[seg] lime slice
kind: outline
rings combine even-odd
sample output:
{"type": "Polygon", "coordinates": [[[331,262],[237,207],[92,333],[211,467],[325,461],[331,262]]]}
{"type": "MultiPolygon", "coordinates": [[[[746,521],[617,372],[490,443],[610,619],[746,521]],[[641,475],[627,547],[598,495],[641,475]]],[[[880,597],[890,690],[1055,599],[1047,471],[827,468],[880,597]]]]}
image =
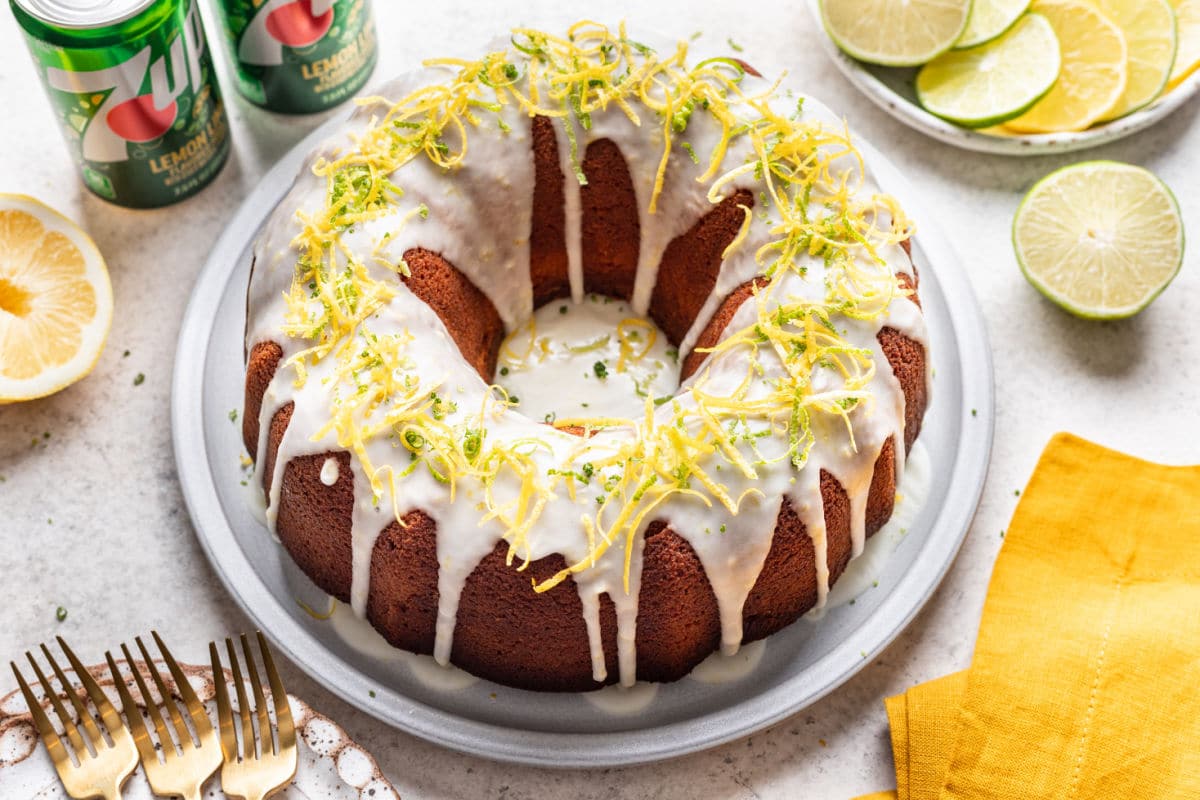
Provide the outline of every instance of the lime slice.
{"type": "Polygon", "coordinates": [[[1173,90],[1200,67],[1200,0],[1175,0],[1175,8],[1177,20],[1178,48],[1174,65],[1168,81],[1168,88],[1173,90]]]}
{"type": "Polygon", "coordinates": [[[1006,124],[1017,131],[1031,133],[1078,131],[1085,129],[1109,113],[1121,99],[1127,84],[1127,48],[1122,31],[1087,0],[1034,0],[1031,10],[1046,17],[1057,35],[1062,51],[1062,67],[1058,81],[1049,93],[1027,112],[1006,124]]]}
{"type": "Polygon", "coordinates": [[[1077,164],[1056,171],[1036,184],[1021,203],[1013,223],[1013,238],[1017,259],[1025,276],[1044,296],[1071,313],[1090,319],[1117,319],[1132,316],[1146,307],[1171,281],[1181,268],[1184,246],[1183,224],[1175,198],[1163,182],[1143,168],[1106,160],[1077,164]]]}
{"type": "Polygon", "coordinates": [[[1091,0],[1114,23],[1122,30],[1128,49],[1128,79],[1125,91],[1114,108],[1101,119],[1110,120],[1123,116],[1147,105],[1160,95],[1166,86],[1176,55],[1177,41],[1175,13],[1167,0],[1091,0]]]}
{"type": "Polygon", "coordinates": [[[821,0],[822,19],[829,36],[846,53],[859,60],[887,66],[917,66],[932,60],[950,48],[960,37],[966,25],[972,0],[821,0]]]}
{"type": "Polygon", "coordinates": [[[993,40],[1011,28],[1029,8],[1031,0],[974,0],[966,28],[954,47],[956,49],[965,49],[977,46],[993,40]]]}
{"type": "Polygon", "coordinates": [[[971,128],[989,127],[1021,115],[1045,95],[1058,79],[1061,63],[1059,43],[1049,22],[1038,14],[1028,14],[1007,32],[989,43],[971,49],[950,51],[926,65],[917,75],[916,88],[918,100],[926,109],[941,117],[971,128]]]}

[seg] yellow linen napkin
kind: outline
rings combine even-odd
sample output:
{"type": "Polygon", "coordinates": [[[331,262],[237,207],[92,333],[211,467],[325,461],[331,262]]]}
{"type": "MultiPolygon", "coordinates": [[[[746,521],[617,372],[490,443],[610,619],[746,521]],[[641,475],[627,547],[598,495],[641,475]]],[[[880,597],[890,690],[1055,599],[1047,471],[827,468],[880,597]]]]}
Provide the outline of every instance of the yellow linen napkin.
{"type": "Polygon", "coordinates": [[[1168,467],[1139,460],[1062,433],[1049,443],[1019,504],[991,579],[972,665],[969,670],[925,683],[887,701],[897,773],[897,800],[1054,800],[1143,799],[1200,797],[1200,467],[1168,467]]]}

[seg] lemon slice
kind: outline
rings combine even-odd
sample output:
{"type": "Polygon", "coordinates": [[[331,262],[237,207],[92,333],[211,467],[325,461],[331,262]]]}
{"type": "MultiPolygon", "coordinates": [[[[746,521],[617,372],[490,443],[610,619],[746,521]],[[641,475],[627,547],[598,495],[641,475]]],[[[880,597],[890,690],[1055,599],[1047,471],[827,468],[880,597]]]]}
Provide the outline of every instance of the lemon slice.
{"type": "Polygon", "coordinates": [[[971,49],[950,51],[926,65],[919,73],[916,80],[917,97],[922,106],[936,115],[971,128],[992,126],[1021,115],[1051,90],[1059,74],[1061,63],[1059,43],[1049,21],[1037,14],[1027,14],[1005,34],[990,42],[971,49]]]}
{"type": "Polygon", "coordinates": [[[954,45],[954,49],[965,49],[977,46],[993,40],[1011,28],[1029,8],[1031,0],[974,0],[967,25],[959,40],[954,45]]]}
{"type": "Polygon", "coordinates": [[[960,37],[967,23],[971,7],[971,0],[821,0],[821,9],[824,25],[832,40],[846,53],[859,60],[887,66],[915,66],[926,63],[951,48],[960,37]]]}
{"type": "Polygon", "coordinates": [[[75,382],[91,371],[104,345],[112,318],[112,294],[105,262],[90,237],[71,221],[34,199],[24,195],[0,194],[0,404],[46,396],[75,382]]]}
{"type": "Polygon", "coordinates": [[[1031,10],[1046,17],[1055,31],[1062,49],[1062,67],[1058,81],[1049,93],[1029,111],[1006,124],[1019,132],[1036,133],[1084,130],[1107,114],[1120,101],[1127,84],[1127,47],[1121,30],[1086,0],[1034,0],[1031,10]]]}
{"type": "Polygon", "coordinates": [[[1172,281],[1181,266],[1184,247],[1183,223],[1174,197],[1164,183],[1144,168],[1108,161],[1096,161],[1073,165],[1056,171],[1036,184],[1021,203],[1013,223],[1013,238],[1017,259],[1026,278],[1046,297],[1072,314],[1091,319],[1116,319],[1132,316],[1146,307],[1172,281]]]}
{"type": "Polygon", "coordinates": [[[1175,8],[1177,20],[1178,48],[1174,65],[1168,80],[1168,88],[1173,90],[1200,67],[1200,0],[1175,0],[1175,8]]]}
{"type": "Polygon", "coordinates": [[[1166,86],[1176,55],[1177,42],[1175,12],[1166,0],[1091,0],[1105,15],[1122,30],[1128,49],[1128,79],[1126,89],[1115,107],[1103,116],[1101,120],[1110,120],[1123,116],[1147,105],[1160,95],[1166,86]]]}

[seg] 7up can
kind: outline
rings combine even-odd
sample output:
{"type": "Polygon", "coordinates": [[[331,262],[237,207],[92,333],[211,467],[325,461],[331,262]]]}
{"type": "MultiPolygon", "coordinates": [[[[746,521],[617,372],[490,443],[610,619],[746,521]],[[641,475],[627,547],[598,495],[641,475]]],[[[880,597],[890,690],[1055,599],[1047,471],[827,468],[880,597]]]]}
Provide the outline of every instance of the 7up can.
{"type": "Polygon", "coordinates": [[[9,0],[14,14],[22,27],[40,77],[58,115],[64,135],[80,165],[84,182],[92,192],[117,204],[137,208],[161,207],[194,194],[216,176],[229,152],[228,126],[195,0],[94,0],[84,3],[67,0],[9,0]]]}
{"type": "Polygon", "coordinates": [[[369,0],[217,0],[224,23],[240,91],[250,101],[270,110],[287,113],[309,113],[327,109],[347,99],[365,84],[376,63],[376,35],[369,0]]]}

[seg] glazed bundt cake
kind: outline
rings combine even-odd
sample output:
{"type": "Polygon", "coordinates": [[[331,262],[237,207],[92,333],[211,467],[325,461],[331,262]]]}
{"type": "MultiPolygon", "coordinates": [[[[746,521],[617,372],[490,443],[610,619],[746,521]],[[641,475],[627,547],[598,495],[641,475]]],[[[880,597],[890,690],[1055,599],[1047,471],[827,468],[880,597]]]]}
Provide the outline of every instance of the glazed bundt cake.
{"type": "Polygon", "coordinates": [[[906,453],[919,433],[928,395],[926,335],[909,248],[911,227],[897,204],[875,187],[845,126],[815,103],[731,58],[692,59],[687,43],[651,47],[589,22],[558,36],[524,28],[479,60],[439,60],[362,101],[340,134],[313,154],[256,245],[248,298],[246,392],[243,435],[268,501],[267,521],[299,568],[327,593],[347,602],[392,644],[513,687],[574,692],[617,682],[678,680],[711,653],[771,635],[821,603],[848,563],[891,514],[906,453]],[[517,392],[507,382],[552,357],[554,345],[529,327],[548,308],[570,320],[584,302],[621,303],[632,319],[583,347],[577,384],[548,386],[581,402],[542,414],[541,390],[517,392]],[[664,394],[635,378],[621,411],[589,412],[592,391],[618,385],[657,338],[654,377],[664,394]],[[602,345],[615,355],[592,360],[602,345]]]}

